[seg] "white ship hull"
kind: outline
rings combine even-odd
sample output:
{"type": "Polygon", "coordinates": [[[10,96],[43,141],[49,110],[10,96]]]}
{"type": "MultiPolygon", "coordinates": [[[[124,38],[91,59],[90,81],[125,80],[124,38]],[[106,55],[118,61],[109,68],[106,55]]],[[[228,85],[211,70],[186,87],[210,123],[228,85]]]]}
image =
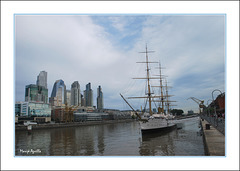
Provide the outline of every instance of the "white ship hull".
{"type": "Polygon", "coordinates": [[[151,132],[161,132],[165,131],[170,130],[176,127],[176,124],[168,122],[169,121],[164,118],[149,118],[148,121],[140,121],[140,125],[142,133],[151,132]]]}

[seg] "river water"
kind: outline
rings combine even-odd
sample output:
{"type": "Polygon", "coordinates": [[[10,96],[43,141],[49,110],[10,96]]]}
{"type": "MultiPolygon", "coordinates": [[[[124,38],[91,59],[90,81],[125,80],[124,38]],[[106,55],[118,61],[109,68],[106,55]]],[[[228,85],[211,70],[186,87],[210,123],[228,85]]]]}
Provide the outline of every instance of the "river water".
{"type": "Polygon", "coordinates": [[[25,131],[15,131],[15,156],[204,156],[205,154],[204,149],[203,138],[200,134],[199,121],[197,118],[181,124],[181,129],[176,129],[168,133],[157,135],[155,134],[147,136],[142,136],[138,122],[131,122],[110,124],[90,126],[86,126],[63,128],[57,128],[38,130],[33,130],[30,134],[25,131]]]}

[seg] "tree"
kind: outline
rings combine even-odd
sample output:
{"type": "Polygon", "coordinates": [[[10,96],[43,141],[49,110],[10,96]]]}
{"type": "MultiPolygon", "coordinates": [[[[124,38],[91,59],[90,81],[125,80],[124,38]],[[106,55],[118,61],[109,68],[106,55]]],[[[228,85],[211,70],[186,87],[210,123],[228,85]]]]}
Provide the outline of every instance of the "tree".
{"type": "Polygon", "coordinates": [[[183,114],[185,112],[181,109],[172,109],[171,112],[173,115],[177,115],[178,116],[183,114]]]}

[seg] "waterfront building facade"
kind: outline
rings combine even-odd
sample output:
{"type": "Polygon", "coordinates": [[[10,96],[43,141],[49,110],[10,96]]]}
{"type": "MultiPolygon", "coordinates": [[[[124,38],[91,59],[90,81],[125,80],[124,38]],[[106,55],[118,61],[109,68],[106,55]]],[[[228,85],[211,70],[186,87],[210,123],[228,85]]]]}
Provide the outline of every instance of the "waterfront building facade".
{"type": "Polygon", "coordinates": [[[30,116],[29,115],[29,110],[28,103],[30,102],[16,102],[15,105],[15,116],[26,117],[30,116]]]}
{"type": "Polygon", "coordinates": [[[97,89],[97,109],[101,110],[102,108],[103,110],[103,95],[102,90],[100,84],[99,87],[97,89]]]}
{"type": "Polygon", "coordinates": [[[53,89],[51,95],[50,99],[49,97],[49,102],[51,105],[52,106],[64,106],[66,101],[66,87],[63,80],[59,79],[61,80],[57,80],[54,84],[53,89]]]}
{"type": "Polygon", "coordinates": [[[38,123],[50,122],[51,120],[51,109],[49,104],[41,102],[16,102],[15,105],[15,123],[27,121],[35,121],[38,123]]]}
{"type": "Polygon", "coordinates": [[[99,121],[108,120],[112,120],[109,117],[109,115],[105,113],[81,113],[75,112],[74,115],[74,121],[77,122],[93,121],[99,121]]]}
{"type": "Polygon", "coordinates": [[[25,101],[28,102],[40,102],[47,103],[48,101],[48,89],[45,88],[45,87],[33,84],[32,84],[25,86],[25,101]]]}
{"type": "Polygon", "coordinates": [[[50,105],[46,103],[36,102],[29,102],[28,107],[29,105],[29,116],[34,117],[51,117],[51,109],[50,105]]]}
{"type": "Polygon", "coordinates": [[[72,122],[74,121],[73,114],[75,110],[75,108],[64,106],[66,107],[62,106],[54,106],[56,107],[52,108],[51,113],[51,119],[56,122],[72,122]]]}
{"type": "Polygon", "coordinates": [[[51,112],[51,116],[52,120],[58,123],[59,122],[64,122],[65,120],[65,108],[61,107],[58,106],[58,107],[53,108],[51,112]]]}
{"type": "Polygon", "coordinates": [[[84,106],[88,107],[89,106],[93,106],[93,90],[91,88],[91,83],[88,83],[86,86],[86,90],[84,92],[84,103],[85,101],[84,106]]]}
{"type": "Polygon", "coordinates": [[[71,88],[71,105],[78,106],[82,105],[81,104],[81,98],[80,87],[80,83],[79,85],[78,81],[76,81],[72,83],[71,88]]]}
{"type": "Polygon", "coordinates": [[[37,77],[36,85],[37,84],[39,86],[41,86],[47,89],[47,72],[45,71],[41,71],[37,77]]]}
{"type": "Polygon", "coordinates": [[[51,120],[51,108],[49,104],[40,102],[29,102],[29,117],[33,118],[37,123],[41,123],[50,122],[51,120]]]}

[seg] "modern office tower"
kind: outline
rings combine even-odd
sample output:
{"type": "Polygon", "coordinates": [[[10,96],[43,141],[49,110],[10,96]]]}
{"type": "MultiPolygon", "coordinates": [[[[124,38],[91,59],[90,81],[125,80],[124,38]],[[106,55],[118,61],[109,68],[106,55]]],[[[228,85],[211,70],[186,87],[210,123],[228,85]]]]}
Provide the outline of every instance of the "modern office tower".
{"type": "Polygon", "coordinates": [[[54,84],[51,96],[49,99],[49,104],[50,102],[51,106],[64,106],[64,105],[66,101],[66,87],[63,80],[59,79],[61,80],[57,80],[54,84]]]}
{"type": "Polygon", "coordinates": [[[37,79],[36,83],[38,86],[42,86],[47,89],[47,72],[43,71],[41,71],[37,77],[37,79]]]}
{"type": "Polygon", "coordinates": [[[93,92],[91,88],[91,83],[88,83],[86,86],[86,90],[84,92],[84,97],[85,105],[86,107],[91,106],[93,106],[93,92]]]}
{"type": "Polygon", "coordinates": [[[81,93],[81,106],[85,106],[85,102],[84,97],[81,93]]]}
{"type": "Polygon", "coordinates": [[[71,105],[71,90],[66,90],[66,99],[67,105],[71,105]]]}
{"type": "Polygon", "coordinates": [[[97,109],[103,109],[103,95],[102,90],[100,84],[97,90],[97,109]]]}
{"type": "Polygon", "coordinates": [[[81,98],[80,87],[80,83],[79,85],[78,81],[76,81],[72,83],[71,88],[71,105],[77,106],[81,105],[81,98]]]}
{"type": "Polygon", "coordinates": [[[36,85],[34,84],[30,84],[25,87],[25,101],[30,102],[40,102],[47,103],[48,101],[48,89],[44,88],[46,87],[36,85]]]}

